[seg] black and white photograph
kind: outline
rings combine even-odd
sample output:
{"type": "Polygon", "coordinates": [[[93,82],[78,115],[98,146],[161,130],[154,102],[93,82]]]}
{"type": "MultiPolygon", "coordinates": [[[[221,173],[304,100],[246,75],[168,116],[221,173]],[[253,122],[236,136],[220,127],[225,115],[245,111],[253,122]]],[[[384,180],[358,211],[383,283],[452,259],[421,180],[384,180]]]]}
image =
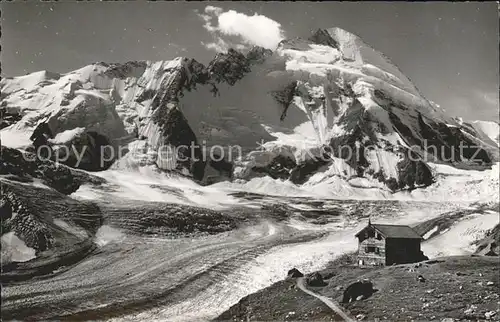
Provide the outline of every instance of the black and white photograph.
{"type": "Polygon", "coordinates": [[[318,321],[500,321],[500,247],[499,2],[309,1],[17,1],[1,1],[0,162],[1,277],[1,321],[226,322],[318,321]]]}

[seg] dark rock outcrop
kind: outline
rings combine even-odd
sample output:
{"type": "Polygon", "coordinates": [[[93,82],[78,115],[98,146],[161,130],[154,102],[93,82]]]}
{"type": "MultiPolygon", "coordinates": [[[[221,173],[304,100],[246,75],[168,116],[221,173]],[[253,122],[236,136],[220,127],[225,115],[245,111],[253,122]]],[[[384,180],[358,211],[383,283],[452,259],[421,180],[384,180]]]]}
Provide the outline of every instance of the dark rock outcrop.
{"type": "Polygon", "coordinates": [[[90,171],[100,171],[108,169],[113,164],[117,157],[113,148],[108,138],[101,134],[94,131],[87,131],[77,135],[71,140],[59,146],[54,147],[54,152],[52,156],[52,161],[58,161],[70,167],[90,171]]]}
{"type": "Polygon", "coordinates": [[[289,270],[287,274],[288,277],[291,278],[296,278],[305,276],[301,273],[298,269],[294,268],[290,270],[289,270]]]}
{"type": "Polygon", "coordinates": [[[477,246],[475,253],[476,254],[488,256],[499,256],[500,252],[500,224],[497,224],[494,228],[488,230],[483,238],[475,243],[477,246]]]}
{"type": "Polygon", "coordinates": [[[356,300],[359,296],[363,296],[365,299],[371,296],[376,290],[373,289],[373,285],[372,282],[363,280],[365,281],[359,281],[352,284],[347,287],[344,292],[343,295],[342,303],[348,303],[356,300]]]}
{"type": "MultiPolygon", "coordinates": [[[[167,146],[176,147],[177,156],[177,165],[176,169],[182,172],[185,168],[195,180],[202,181],[205,175],[206,162],[202,160],[202,152],[195,134],[179,107],[180,101],[186,91],[195,90],[197,84],[211,86],[210,90],[215,97],[218,93],[218,84],[223,83],[233,85],[251,71],[251,66],[262,63],[272,52],[260,47],[253,47],[246,56],[232,48],[226,53],[218,53],[207,67],[193,59],[183,59],[181,64],[170,78],[165,78],[160,90],[156,93],[146,92],[137,100],[141,101],[153,97],[152,108],[153,112],[152,119],[160,128],[161,133],[160,146],[167,146]]],[[[216,169],[225,168],[222,172],[227,172],[229,165],[216,162],[209,165],[216,169]]],[[[230,178],[231,174],[225,175],[230,178]]]]}
{"type": "Polygon", "coordinates": [[[190,91],[196,88],[196,84],[206,84],[210,78],[209,72],[205,66],[193,59],[184,58],[177,70],[172,70],[173,74],[173,79],[168,77],[164,79],[159,91],[156,94],[153,99],[152,106],[152,110],[157,110],[169,102],[174,103],[178,103],[180,98],[184,95],[184,91],[190,91]]]}
{"type": "Polygon", "coordinates": [[[82,183],[102,184],[105,180],[70,168],[61,164],[57,164],[51,161],[38,159],[35,154],[20,151],[2,146],[0,157],[0,175],[11,175],[11,178],[18,178],[18,181],[30,181],[34,178],[41,179],[44,184],[64,194],[70,194],[76,191],[82,183]]]}
{"type": "Polygon", "coordinates": [[[11,282],[27,280],[36,276],[52,275],[61,267],[69,267],[88,255],[95,249],[94,236],[103,223],[103,219],[100,209],[95,204],[85,201],[77,201],[50,189],[35,187],[31,185],[23,185],[10,181],[0,179],[2,190],[0,198],[0,213],[2,217],[1,224],[2,234],[12,233],[29,247],[35,250],[36,258],[23,262],[12,261],[9,256],[10,248],[6,245],[2,245],[2,263],[2,283],[7,284],[11,282]]]}
{"type": "Polygon", "coordinates": [[[155,95],[152,104],[153,114],[152,119],[160,128],[162,139],[160,143],[161,146],[173,146],[175,147],[184,146],[176,150],[178,154],[176,157],[182,161],[178,163],[178,170],[187,169],[197,181],[203,178],[205,164],[201,159],[201,149],[199,148],[196,136],[185,117],[179,109],[179,100],[183,95],[184,90],[189,91],[196,88],[196,84],[206,84],[209,80],[210,76],[206,68],[195,60],[184,59],[182,66],[174,75],[173,81],[167,78],[162,86],[162,90],[155,95]],[[190,147],[195,146],[194,152],[194,156],[190,156],[190,147]]]}
{"type": "Polygon", "coordinates": [[[433,175],[431,170],[427,164],[420,160],[418,160],[417,156],[411,151],[407,151],[408,153],[403,154],[404,158],[397,165],[399,177],[398,179],[397,186],[392,186],[390,187],[393,191],[398,189],[403,189],[407,188],[411,190],[416,187],[427,186],[433,183],[434,181],[433,175]],[[410,160],[409,153],[414,155],[410,160]]]}
{"type": "Polygon", "coordinates": [[[121,64],[118,63],[114,64],[100,64],[109,67],[104,73],[104,75],[113,78],[124,79],[128,77],[132,74],[142,74],[147,67],[147,63],[144,61],[131,61],[121,64]],[[138,71],[135,73],[133,72],[138,71]]]}
{"type": "Polygon", "coordinates": [[[2,223],[12,217],[12,206],[10,202],[5,198],[1,198],[0,201],[0,218],[2,223]]]}
{"type": "Polygon", "coordinates": [[[369,122],[367,114],[362,104],[355,98],[351,107],[339,118],[339,123],[344,125],[347,133],[332,138],[329,145],[330,145],[333,156],[344,159],[353,169],[358,169],[358,175],[362,176],[364,173],[364,169],[369,166],[368,162],[365,157],[365,146],[373,145],[377,141],[372,132],[366,124],[369,122]],[[366,136],[369,140],[364,140],[366,136]],[[363,142],[363,144],[358,144],[359,142],[363,142]]]}
{"type": "Polygon", "coordinates": [[[39,252],[60,247],[68,247],[72,244],[82,242],[81,238],[63,230],[55,223],[54,219],[63,220],[66,224],[73,225],[88,233],[88,239],[93,236],[102,223],[102,218],[100,210],[97,206],[91,203],[76,201],[52,190],[25,185],[21,185],[3,180],[0,182],[2,188],[1,202],[2,206],[2,217],[7,218],[2,223],[2,234],[12,231],[30,247],[39,252]],[[10,218],[6,215],[11,212],[10,218]]]}
{"type": "Polygon", "coordinates": [[[315,272],[314,274],[308,275],[306,279],[307,285],[314,287],[322,287],[328,285],[323,279],[322,275],[318,272],[315,272]]]}
{"type": "MultiPolygon", "coordinates": [[[[237,81],[243,78],[246,74],[250,72],[250,64],[247,58],[241,53],[231,48],[227,53],[218,53],[214,58],[208,65],[208,71],[212,79],[219,83],[221,82],[225,82],[230,85],[234,85],[237,81]]],[[[257,57],[252,56],[252,60],[257,57]]]]}
{"type": "Polygon", "coordinates": [[[333,47],[334,48],[338,50],[339,46],[336,40],[331,37],[327,30],[323,29],[318,29],[307,39],[317,44],[333,47]]]}
{"type": "Polygon", "coordinates": [[[273,159],[271,163],[264,167],[253,167],[252,170],[258,173],[263,173],[267,175],[274,179],[280,179],[285,180],[289,178],[292,171],[297,166],[294,160],[288,157],[282,155],[278,155],[277,157],[273,159]]]}
{"type": "Polygon", "coordinates": [[[286,118],[286,114],[288,109],[293,101],[294,95],[296,94],[297,82],[298,81],[292,81],[283,88],[284,89],[273,91],[271,93],[272,97],[281,105],[283,109],[280,118],[281,122],[282,121],[286,118]]]}
{"type": "Polygon", "coordinates": [[[232,176],[233,169],[234,165],[230,162],[229,162],[222,158],[218,155],[214,155],[214,159],[209,160],[209,163],[211,167],[218,171],[222,175],[227,176],[225,177],[231,178],[232,176]]]}
{"type": "Polygon", "coordinates": [[[475,163],[482,164],[490,164],[492,161],[487,152],[465,134],[460,128],[453,126],[449,126],[442,123],[436,123],[428,119],[424,120],[423,116],[419,113],[418,118],[418,122],[422,132],[423,137],[427,140],[428,151],[434,155],[440,160],[447,162],[463,162],[470,160],[475,163]]]}
{"type": "Polygon", "coordinates": [[[34,130],[30,138],[33,143],[34,150],[38,156],[45,158],[49,158],[52,154],[52,149],[49,144],[48,139],[53,138],[53,134],[47,122],[41,122],[34,130]]]}
{"type": "Polygon", "coordinates": [[[157,123],[162,125],[161,126],[163,146],[171,145],[179,148],[177,150],[177,168],[182,171],[182,167],[189,170],[195,180],[203,180],[205,163],[202,157],[202,152],[199,146],[195,133],[189,125],[187,120],[177,107],[169,108],[162,106],[156,112],[154,118],[157,123]],[[193,150],[195,155],[191,155],[191,146],[195,147],[193,150]]]}
{"type": "Polygon", "coordinates": [[[268,49],[259,46],[255,46],[250,49],[246,56],[247,61],[251,64],[259,64],[264,62],[266,58],[272,55],[272,51],[268,49]]]}
{"type": "Polygon", "coordinates": [[[22,116],[18,113],[12,112],[7,111],[4,107],[0,107],[0,130],[16,123],[21,120],[22,116]]]}
{"type": "Polygon", "coordinates": [[[325,156],[316,160],[308,160],[296,166],[290,173],[290,179],[293,183],[297,184],[301,184],[305,183],[310,176],[321,167],[326,165],[329,163],[328,156],[325,156]]]}

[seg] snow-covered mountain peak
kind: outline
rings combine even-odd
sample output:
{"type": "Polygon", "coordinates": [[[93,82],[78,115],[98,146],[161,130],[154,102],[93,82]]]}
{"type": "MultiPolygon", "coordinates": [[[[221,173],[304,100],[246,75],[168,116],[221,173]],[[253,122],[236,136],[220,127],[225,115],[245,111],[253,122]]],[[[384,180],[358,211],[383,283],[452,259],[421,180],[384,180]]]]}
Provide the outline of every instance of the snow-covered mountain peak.
{"type": "Polygon", "coordinates": [[[151,165],[167,171],[179,171],[204,181],[240,179],[247,180],[257,176],[288,179],[297,184],[305,183],[312,174],[316,183],[322,175],[324,180],[335,176],[347,182],[354,180],[368,180],[364,185],[395,190],[430,184],[433,176],[424,161],[409,161],[407,150],[425,156],[426,142],[446,151],[445,156],[431,154],[432,160],[443,162],[461,162],[456,158],[448,158],[458,142],[479,143],[484,147],[479,159],[486,163],[497,159],[498,138],[491,137],[495,126],[467,126],[447,117],[436,104],[430,103],[401,71],[384,55],[368,45],[359,37],[340,28],[318,29],[308,39],[298,38],[282,40],[275,52],[255,46],[245,54],[232,49],[225,53],[218,53],[206,67],[192,58],[180,57],[165,61],[134,61],[123,63],[95,63],[65,74],[42,72],[2,80],[2,112],[9,117],[2,121],[2,144],[14,147],[26,147],[32,143],[29,139],[38,125],[44,122],[48,124],[55,145],[93,142],[94,154],[101,145],[109,144],[117,148],[125,146],[129,153],[115,160],[115,168],[151,165]],[[232,147],[239,146],[243,154],[231,160],[224,158],[222,164],[208,160],[195,161],[202,151],[199,147],[187,160],[180,162],[174,157],[164,158],[159,155],[161,146],[177,147],[203,144],[207,150],[216,145],[226,152],[232,147]],[[345,146],[356,152],[351,157],[338,150],[345,146]]]}

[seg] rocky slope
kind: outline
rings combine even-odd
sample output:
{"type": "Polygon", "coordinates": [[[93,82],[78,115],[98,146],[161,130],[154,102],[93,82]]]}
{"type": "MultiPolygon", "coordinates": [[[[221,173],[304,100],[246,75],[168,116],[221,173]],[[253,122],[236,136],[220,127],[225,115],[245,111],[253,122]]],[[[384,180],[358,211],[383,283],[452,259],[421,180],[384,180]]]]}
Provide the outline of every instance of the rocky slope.
{"type": "Polygon", "coordinates": [[[96,63],[66,74],[59,74],[43,71],[24,76],[3,79],[1,109],[6,117],[2,124],[2,144],[17,148],[25,148],[31,144],[29,138],[40,124],[48,124],[47,141],[53,148],[53,159],[60,158],[66,165],[92,171],[106,170],[111,165],[116,168],[133,168],[152,164],[166,171],[177,171],[207,183],[223,180],[248,179],[265,175],[304,184],[312,174],[325,173],[325,177],[337,176],[346,182],[356,177],[365,180],[365,185],[394,191],[430,185],[434,180],[432,172],[421,156],[429,160],[454,164],[490,164],[498,159],[498,142],[484,134],[485,126],[472,126],[448,117],[435,105],[425,99],[407,77],[382,54],[373,49],[358,37],[338,28],[317,31],[308,39],[284,39],[274,52],[256,47],[245,54],[233,50],[218,54],[206,67],[194,59],[184,58],[157,62],[143,61],[120,64],[96,63]],[[465,145],[479,145],[479,149],[467,147],[461,155],[458,147],[461,142],[465,145]]]}
{"type": "Polygon", "coordinates": [[[54,190],[48,189],[41,185],[37,187],[30,184],[22,183],[1,178],[0,183],[2,192],[0,202],[0,212],[2,225],[2,279],[3,283],[19,280],[23,280],[34,276],[49,274],[61,266],[69,266],[77,262],[95,248],[93,239],[103,220],[100,208],[90,202],[80,202],[66,196],[54,190]]]}
{"type": "MultiPolygon", "coordinates": [[[[373,282],[376,292],[366,299],[342,305],[344,311],[359,320],[386,320],[395,321],[408,320],[439,321],[450,319],[461,321],[480,320],[497,320],[500,312],[498,308],[499,295],[497,291],[499,282],[498,275],[497,259],[489,257],[450,257],[421,263],[417,268],[415,264],[407,265],[399,265],[383,268],[361,269],[354,266],[347,260],[334,262],[321,272],[327,284],[326,286],[307,286],[311,290],[339,302],[346,287],[359,280],[367,279],[373,282]],[[417,275],[425,276],[426,282],[418,282],[417,275]]],[[[330,308],[320,301],[297,288],[295,278],[284,280],[245,298],[215,319],[215,321],[304,321],[308,320],[321,321],[343,321],[330,308]]]]}

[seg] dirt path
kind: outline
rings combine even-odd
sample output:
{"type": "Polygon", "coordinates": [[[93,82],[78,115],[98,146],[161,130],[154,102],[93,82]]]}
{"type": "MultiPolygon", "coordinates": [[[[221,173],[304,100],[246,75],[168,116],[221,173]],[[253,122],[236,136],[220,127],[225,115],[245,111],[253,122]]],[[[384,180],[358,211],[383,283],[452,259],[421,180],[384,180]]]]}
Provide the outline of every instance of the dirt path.
{"type": "Polygon", "coordinates": [[[326,297],[313,292],[307,289],[305,285],[304,279],[305,278],[301,277],[297,279],[297,286],[304,292],[310,295],[315,297],[324,303],[329,307],[338,315],[344,319],[344,321],[353,322],[357,320],[353,318],[343,311],[342,309],[337,303],[326,297]]]}

